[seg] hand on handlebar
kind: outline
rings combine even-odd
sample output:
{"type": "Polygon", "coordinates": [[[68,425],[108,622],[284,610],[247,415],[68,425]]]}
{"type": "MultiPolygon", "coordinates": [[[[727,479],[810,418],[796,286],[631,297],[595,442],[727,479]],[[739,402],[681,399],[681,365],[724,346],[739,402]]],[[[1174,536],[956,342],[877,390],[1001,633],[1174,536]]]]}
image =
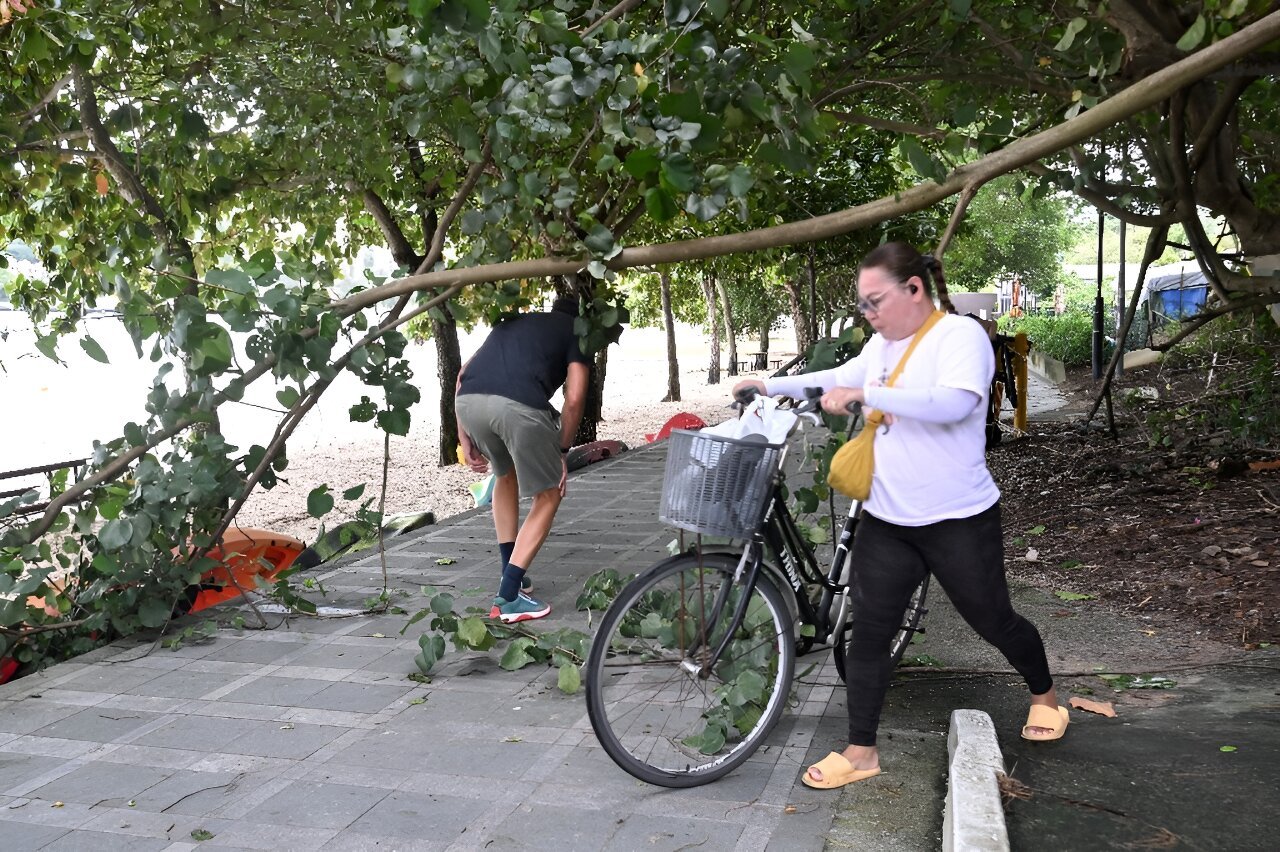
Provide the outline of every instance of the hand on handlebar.
{"type": "Polygon", "coordinates": [[[824,411],[833,415],[844,416],[857,413],[864,402],[863,391],[859,388],[836,387],[823,394],[821,401],[821,406],[824,411]]]}
{"type": "Polygon", "coordinates": [[[758,396],[767,395],[767,389],[763,382],[756,380],[744,380],[739,382],[734,386],[732,391],[735,401],[730,407],[741,410],[751,403],[758,396]]]}

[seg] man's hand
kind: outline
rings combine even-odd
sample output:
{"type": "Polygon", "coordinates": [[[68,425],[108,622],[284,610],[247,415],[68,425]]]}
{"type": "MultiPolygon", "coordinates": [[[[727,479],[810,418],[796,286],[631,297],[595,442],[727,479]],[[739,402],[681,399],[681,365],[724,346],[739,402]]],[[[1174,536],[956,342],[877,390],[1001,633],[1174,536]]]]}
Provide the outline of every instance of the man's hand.
{"type": "Polygon", "coordinates": [[[469,468],[474,472],[480,474],[486,474],[489,470],[488,460],[479,451],[464,432],[460,436],[460,443],[462,447],[465,461],[469,468]]]}

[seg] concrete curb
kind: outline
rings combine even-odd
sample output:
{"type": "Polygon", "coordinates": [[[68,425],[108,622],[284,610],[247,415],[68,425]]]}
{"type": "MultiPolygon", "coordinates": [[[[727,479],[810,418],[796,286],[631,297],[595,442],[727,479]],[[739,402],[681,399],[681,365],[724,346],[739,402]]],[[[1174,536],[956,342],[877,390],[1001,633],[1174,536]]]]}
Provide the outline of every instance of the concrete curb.
{"type": "Polygon", "coordinates": [[[1060,384],[1066,381],[1066,369],[1064,363],[1033,348],[1028,357],[1028,368],[1044,378],[1055,384],[1060,384]]]}
{"type": "Polygon", "coordinates": [[[1009,852],[1010,846],[996,777],[1006,772],[991,718],[984,711],[960,709],[952,711],[948,739],[949,769],[943,828],[943,852],[1009,852]]]}

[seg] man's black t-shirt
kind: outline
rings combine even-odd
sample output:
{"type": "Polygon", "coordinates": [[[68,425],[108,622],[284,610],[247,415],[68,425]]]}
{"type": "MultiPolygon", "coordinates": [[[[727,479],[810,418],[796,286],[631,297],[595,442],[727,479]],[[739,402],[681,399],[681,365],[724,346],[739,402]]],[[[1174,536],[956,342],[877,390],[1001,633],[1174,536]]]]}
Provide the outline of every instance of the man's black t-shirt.
{"type": "Polygon", "coordinates": [[[552,410],[549,400],[565,382],[570,362],[589,364],[590,360],[581,351],[574,330],[574,316],[560,311],[553,312],[522,314],[499,323],[466,366],[457,394],[489,394],[505,397],[534,408],[552,410]]]}

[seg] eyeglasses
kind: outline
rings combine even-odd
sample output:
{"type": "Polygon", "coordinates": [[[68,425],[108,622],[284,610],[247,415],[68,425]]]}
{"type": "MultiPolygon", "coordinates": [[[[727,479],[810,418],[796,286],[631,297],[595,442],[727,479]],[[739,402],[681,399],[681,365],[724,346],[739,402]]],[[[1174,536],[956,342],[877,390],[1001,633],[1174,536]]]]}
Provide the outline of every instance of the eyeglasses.
{"type": "Polygon", "coordinates": [[[856,308],[863,314],[879,314],[881,305],[892,291],[892,289],[875,297],[861,298],[856,301],[856,308]]]}

